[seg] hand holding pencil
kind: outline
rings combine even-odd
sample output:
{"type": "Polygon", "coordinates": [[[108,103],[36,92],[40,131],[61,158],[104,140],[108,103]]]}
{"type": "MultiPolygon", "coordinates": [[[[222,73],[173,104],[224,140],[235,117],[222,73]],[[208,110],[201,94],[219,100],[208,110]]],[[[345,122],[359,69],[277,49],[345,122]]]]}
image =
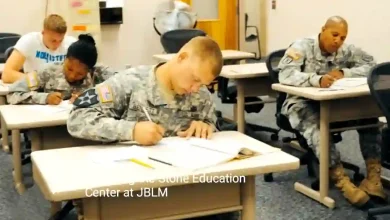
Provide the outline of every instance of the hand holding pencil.
{"type": "Polygon", "coordinates": [[[136,123],[133,133],[133,139],[141,145],[143,145],[148,146],[157,144],[163,137],[165,132],[165,130],[162,126],[155,123],[151,120],[150,116],[144,107],[143,110],[147,117],[149,121],[144,121],[136,123]]]}

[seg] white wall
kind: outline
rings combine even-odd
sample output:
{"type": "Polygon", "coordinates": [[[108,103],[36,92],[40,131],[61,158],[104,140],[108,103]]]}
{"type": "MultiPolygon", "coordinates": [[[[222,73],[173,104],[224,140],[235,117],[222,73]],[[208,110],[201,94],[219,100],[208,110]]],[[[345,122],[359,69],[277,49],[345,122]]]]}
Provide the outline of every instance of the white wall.
{"type": "Polygon", "coordinates": [[[268,5],[267,10],[268,15],[267,24],[268,28],[267,39],[267,52],[286,47],[295,39],[319,33],[322,26],[328,17],[335,15],[343,16],[349,23],[349,33],[346,42],[355,44],[375,56],[378,61],[381,62],[390,60],[390,13],[387,12],[390,5],[390,1],[386,0],[376,0],[375,2],[350,0],[328,0],[324,1],[316,0],[295,0],[291,1],[277,0],[277,5],[276,10],[271,10],[271,0],[267,0],[268,5]]]}

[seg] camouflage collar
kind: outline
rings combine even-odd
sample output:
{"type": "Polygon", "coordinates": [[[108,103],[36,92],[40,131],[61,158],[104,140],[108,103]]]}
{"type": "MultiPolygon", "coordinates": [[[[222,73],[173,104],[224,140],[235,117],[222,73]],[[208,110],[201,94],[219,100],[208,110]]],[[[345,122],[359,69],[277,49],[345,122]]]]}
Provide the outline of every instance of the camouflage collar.
{"type": "Polygon", "coordinates": [[[146,84],[148,92],[147,93],[148,101],[149,99],[150,103],[156,106],[161,105],[166,105],[167,103],[166,99],[164,98],[163,91],[158,82],[155,73],[157,68],[163,64],[165,63],[160,63],[158,64],[153,66],[149,72],[149,76],[148,76],[146,84]]]}

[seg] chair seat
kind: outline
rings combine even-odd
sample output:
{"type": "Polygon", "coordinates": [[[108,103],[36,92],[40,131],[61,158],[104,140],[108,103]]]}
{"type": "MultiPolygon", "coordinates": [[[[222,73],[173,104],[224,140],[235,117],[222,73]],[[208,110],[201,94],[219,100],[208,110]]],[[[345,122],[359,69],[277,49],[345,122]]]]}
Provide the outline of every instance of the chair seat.
{"type": "MultiPolygon", "coordinates": [[[[248,113],[259,113],[262,109],[264,106],[264,104],[262,103],[251,104],[249,103],[257,102],[261,102],[262,100],[261,98],[255,97],[245,97],[245,101],[243,102],[247,103],[245,106],[245,111],[248,113]]],[[[236,86],[230,86],[227,88],[227,92],[226,97],[227,98],[221,99],[222,103],[227,104],[236,104],[237,102],[237,91],[236,86]]]]}

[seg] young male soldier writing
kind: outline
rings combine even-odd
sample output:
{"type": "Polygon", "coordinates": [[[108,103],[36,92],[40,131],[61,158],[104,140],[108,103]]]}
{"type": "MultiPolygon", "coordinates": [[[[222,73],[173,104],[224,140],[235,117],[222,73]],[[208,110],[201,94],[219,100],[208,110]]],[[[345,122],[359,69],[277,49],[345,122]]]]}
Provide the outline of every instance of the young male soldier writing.
{"type": "Polygon", "coordinates": [[[215,129],[216,120],[215,107],[209,92],[205,87],[220,74],[223,63],[222,54],[217,43],[207,37],[195,37],[184,46],[174,58],[166,63],[162,63],[155,66],[141,66],[129,69],[117,74],[96,87],[85,92],[74,101],[75,108],[71,112],[67,124],[69,133],[74,137],[104,142],[127,141],[135,141],[142,145],[153,145],[157,143],[164,137],[178,135],[184,137],[194,136],[204,138],[210,138],[215,129]]]}
{"type": "MultiPolygon", "coordinates": [[[[348,24],[344,19],[338,16],[335,16],[328,19],[321,32],[317,37],[311,38],[305,38],[294,42],[286,52],[279,65],[280,70],[279,77],[280,83],[293,86],[308,87],[319,87],[326,88],[331,86],[334,81],[344,77],[366,77],[371,67],[375,66],[375,62],[372,56],[362,50],[351,45],[344,44],[348,31],[348,24]]],[[[335,183],[337,188],[342,191],[345,198],[352,204],[360,207],[367,203],[370,197],[386,198],[381,182],[380,143],[380,134],[378,128],[368,128],[358,130],[361,151],[366,162],[367,168],[367,176],[361,183],[359,188],[354,185],[345,173],[340,161],[340,154],[336,149],[334,143],[330,142],[330,177],[335,183]]],[[[283,105],[282,111],[288,118],[293,128],[297,130],[304,136],[307,141],[308,146],[312,148],[319,158],[320,135],[319,124],[319,104],[301,97],[293,96],[289,95],[283,105]]]]}

